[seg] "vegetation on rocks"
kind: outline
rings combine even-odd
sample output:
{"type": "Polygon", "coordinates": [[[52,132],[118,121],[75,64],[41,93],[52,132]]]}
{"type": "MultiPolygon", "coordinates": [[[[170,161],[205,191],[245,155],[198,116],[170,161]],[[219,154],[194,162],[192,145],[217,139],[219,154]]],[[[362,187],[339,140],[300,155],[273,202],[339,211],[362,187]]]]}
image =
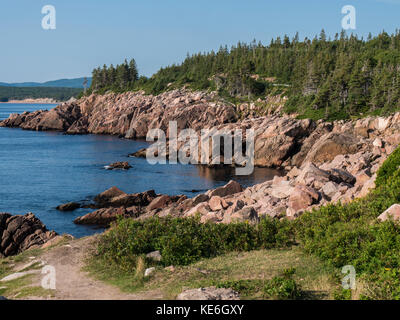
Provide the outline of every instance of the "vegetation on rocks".
{"type": "Polygon", "coordinates": [[[398,222],[391,220],[380,222],[376,219],[379,215],[392,205],[400,202],[400,168],[399,148],[386,160],[378,172],[377,183],[377,188],[366,197],[347,204],[328,205],[305,214],[295,222],[296,237],[307,252],[318,255],[322,260],[335,267],[340,268],[346,265],[353,265],[359,277],[365,278],[370,285],[365,296],[371,298],[400,299],[400,290],[398,277],[400,270],[400,226],[398,222]]]}
{"type": "Polygon", "coordinates": [[[202,53],[188,56],[182,64],[162,68],[150,78],[138,77],[136,63],[132,60],[116,67],[112,66],[94,70],[92,86],[88,93],[95,91],[102,93],[111,90],[119,92],[133,90],[144,90],[149,93],[156,94],[169,90],[187,86],[197,90],[217,90],[221,96],[230,98],[234,102],[242,96],[255,98],[284,93],[289,98],[285,103],[285,112],[298,114],[301,118],[324,119],[345,119],[367,114],[384,115],[399,109],[400,79],[400,32],[390,35],[384,32],[375,37],[369,36],[367,40],[358,38],[354,35],[349,36],[344,33],[338,34],[332,39],[328,39],[324,31],[312,40],[307,38],[301,41],[297,35],[292,39],[287,36],[274,38],[268,46],[255,41],[250,44],[240,43],[230,49],[222,47],[216,52],[202,53]]]}

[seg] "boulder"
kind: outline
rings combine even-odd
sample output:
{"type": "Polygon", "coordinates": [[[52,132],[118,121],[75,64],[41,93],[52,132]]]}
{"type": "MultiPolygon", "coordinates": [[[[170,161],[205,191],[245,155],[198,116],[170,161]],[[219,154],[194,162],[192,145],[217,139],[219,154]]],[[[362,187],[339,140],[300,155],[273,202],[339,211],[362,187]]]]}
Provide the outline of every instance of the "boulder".
{"type": "Polygon", "coordinates": [[[156,269],[154,268],[156,267],[150,267],[152,268],[147,268],[144,273],[144,277],[148,277],[153,273],[154,273],[156,269]]]}
{"type": "Polygon", "coordinates": [[[371,178],[362,185],[362,189],[359,191],[356,197],[357,198],[362,198],[368,195],[372,189],[373,190],[376,186],[375,181],[377,176],[376,172],[371,178]]]}
{"type": "Polygon", "coordinates": [[[122,207],[129,207],[134,206],[145,207],[149,205],[157,196],[154,190],[151,190],[140,193],[131,194],[127,194],[116,187],[112,187],[94,198],[97,208],[102,208],[115,207],[113,208],[122,207]]]}
{"type": "Polygon", "coordinates": [[[48,231],[44,224],[32,213],[29,213],[23,216],[19,215],[13,216],[7,213],[0,213],[0,254],[3,256],[10,256],[18,254],[29,249],[41,246],[52,239],[58,235],[53,231],[48,231]]]}
{"type": "Polygon", "coordinates": [[[127,210],[123,207],[118,208],[103,208],[75,219],[73,223],[80,225],[94,225],[106,227],[110,225],[113,222],[117,220],[118,216],[127,216],[127,210]]]}
{"type": "Polygon", "coordinates": [[[343,182],[344,183],[351,185],[354,185],[356,182],[356,178],[348,172],[345,170],[337,169],[333,169],[328,171],[330,175],[329,179],[339,184],[343,182]]]}
{"type": "Polygon", "coordinates": [[[400,219],[400,205],[398,204],[394,204],[380,215],[378,218],[378,220],[382,222],[392,219],[396,221],[399,221],[400,219]]]}
{"type": "Polygon", "coordinates": [[[80,208],[82,206],[78,203],[74,202],[69,202],[71,203],[68,203],[60,205],[56,208],[57,210],[66,212],[69,211],[73,211],[80,208]]]}
{"type": "Polygon", "coordinates": [[[304,167],[299,175],[295,180],[298,184],[309,185],[313,184],[316,180],[318,182],[322,185],[321,186],[326,183],[330,180],[330,174],[327,172],[318,168],[312,163],[307,163],[304,167]]]}
{"type": "Polygon", "coordinates": [[[218,211],[224,209],[226,209],[228,206],[227,202],[222,198],[218,196],[213,196],[209,201],[208,203],[212,211],[218,211]]]}
{"type": "Polygon", "coordinates": [[[200,194],[198,195],[192,199],[192,205],[194,206],[198,205],[198,204],[203,202],[207,202],[210,198],[208,195],[204,194],[200,194]]]}
{"type": "Polygon", "coordinates": [[[373,142],[373,145],[374,147],[383,148],[384,145],[383,144],[382,140],[380,138],[376,138],[373,142]]]}
{"type": "Polygon", "coordinates": [[[133,167],[127,162],[116,162],[104,167],[108,170],[113,170],[117,169],[128,170],[133,167]]]}
{"type": "Polygon", "coordinates": [[[319,194],[313,189],[304,185],[297,185],[294,189],[289,198],[289,207],[296,211],[302,210],[307,208],[319,200],[319,194]]]}
{"type": "Polygon", "coordinates": [[[208,204],[209,203],[202,202],[197,205],[189,210],[185,213],[185,216],[194,216],[198,214],[203,215],[207,215],[210,211],[211,213],[211,209],[208,204]]]}
{"type": "Polygon", "coordinates": [[[101,205],[108,202],[113,198],[117,197],[118,196],[125,195],[127,194],[116,187],[114,186],[109,189],[96,196],[94,200],[99,205],[101,205]]]}
{"type": "Polygon", "coordinates": [[[331,181],[330,181],[322,187],[322,191],[329,199],[333,199],[332,198],[338,191],[339,190],[338,185],[331,181]]]}
{"type": "Polygon", "coordinates": [[[238,182],[231,180],[224,186],[207,192],[207,195],[211,198],[214,196],[224,197],[227,196],[242,192],[243,188],[242,187],[238,182]]]}
{"type": "Polygon", "coordinates": [[[123,206],[124,207],[129,207],[134,206],[145,207],[149,205],[157,196],[154,190],[150,190],[142,193],[131,194],[127,194],[115,197],[111,199],[108,203],[102,205],[104,206],[119,207],[123,206]]]}
{"type": "Polygon", "coordinates": [[[147,206],[147,210],[150,211],[157,209],[161,209],[164,208],[173,202],[171,197],[167,195],[162,195],[152,200],[152,202],[147,206]]]}
{"type": "Polygon", "coordinates": [[[177,300],[240,300],[239,294],[231,289],[220,288],[218,289],[214,287],[209,287],[205,288],[202,288],[183,291],[182,293],[177,296],[177,300]]]}
{"type": "Polygon", "coordinates": [[[257,212],[254,207],[248,206],[247,206],[234,213],[230,216],[230,221],[225,220],[224,223],[231,222],[244,222],[246,221],[251,223],[255,223],[259,222],[259,217],[257,212]]]}
{"type": "Polygon", "coordinates": [[[287,184],[285,185],[281,185],[275,186],[271,189],[270,194],[273,197],[280,199],[285,199],[289,197],[292,193],[294,188],[291,186],[287,184]]]}
{"type": "Polygon", "coordinates": [[[345,133],[338,133],[330,132],[321,137],[313,146],[303,162],[321,163],[331,161],[338,155],[345,154],[352,154],[357,153],[359,149],[358,145],[360,141],[357,137],[351,134],[345,133]]]}
{"type": "Polygon", "coordinates": [[[152,260],[155,261],[159,262],[163,259],[162,258],[160,251],[155,251],[148,253],[146,256],[147,258],[152,260]]]}

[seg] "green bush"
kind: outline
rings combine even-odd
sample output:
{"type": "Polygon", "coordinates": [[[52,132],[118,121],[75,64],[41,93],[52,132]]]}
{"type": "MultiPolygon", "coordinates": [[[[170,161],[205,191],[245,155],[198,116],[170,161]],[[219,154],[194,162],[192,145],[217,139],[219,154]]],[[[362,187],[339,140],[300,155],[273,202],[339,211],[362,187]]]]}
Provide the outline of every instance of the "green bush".
{"type": "Polygon", "coordinates": [[[142,255],[159,249],[163,258],[161,262],[165,265],[187,265],[200,259],[213,257],[231,251],[246,251],[287,246],[293,243],[293,230],[288,222],[282,222],[268,218],[262,219],[260,223],[256,225],[245,223],[226,224],[200,223],[199,218],[167,218],[153,218],[142,221],[137,221],[130,219],[119,219],[114,227],[107,234],[103,235],[99,250],[99,254],[105,258],[124,265],[135,264],[137,255],[142,255]]]}
{"type": "Polygon", "coordinates": [[[389,178],[393,176],[395,172],[399,169],[400,163],[400,148],[397,148],[388,158],[382,165],[378,171],[378,175],[376,181],[376,183],[377,187],[385,185],[388,182],[389,178]]]}
{"type": "Polygon", "coordinates": [[[302,298],[302,291],[299,286],[293,278],[293,276],[295,273],[295,269],[291,268],[292,269],[287,269],[282,272],[282,276],[275,277],[266,283],[264,287],[264,296],[270,298],[280,300],[294,300],[302,298]]]}
{"type": "Polygon", "coordinates": [[[352,293],[351,289],[341,289],[334,292],[334,296],[333,294],[335,300],[351,300],[352,298],[352,293]]]}
{"type": "Polygon", "coordinates": [[[400,162],[399,149],[397,149],[386,161],[378,172],[377,187],[366,198],[357,200],[345,205],[339,204],[326,206],[305,214],[295,222],[296,237],[307,252],[318,255],[322,260],[335,267],[340,268],[346,265],[353,265],[356,269],[357,275],[367,277],[375,283],[385,283],[385,287],[392,298],[400,297],[399,290],[395,289],[399,280],[393,275],[400,271],[400,223],[393,221],[379,222],[375,219],[384,211],[392,205],[400,202],[400,162]],[[384,272],[387,269],[394,270],[391,276],[384,272]]]}
{"type": "Polygon", "coordinates": [[[233,280],[214,283],[217,288],[230,288],[238,293],[242,296],[250,296],[260,292],[263,298],[283,300],[291,300],[300,299],[303,297],[303,293],[300,287],[293,278],[296,269],[290,268],[282,271],[280,276],[275,277],[269,280],[252,279],[240,280],[233,280]]]}

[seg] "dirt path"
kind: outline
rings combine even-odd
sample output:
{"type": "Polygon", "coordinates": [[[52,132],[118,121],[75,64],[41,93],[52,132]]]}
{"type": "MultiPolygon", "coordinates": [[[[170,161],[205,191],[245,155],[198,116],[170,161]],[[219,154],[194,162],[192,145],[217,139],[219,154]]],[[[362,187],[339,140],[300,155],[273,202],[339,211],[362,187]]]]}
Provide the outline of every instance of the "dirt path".
{"type": "MultiPolygon", "coordinates": [[[[149,292],[137,294],[130,294],[122,292],[118,288],[94,279],[87,273],[82,270],[86,256],[92,247],[93,248],[94,237],[80,239],[71,241],[69,243],[50,249],[39,257],[47,265],[53,266],[56,271],[56,289],[53,297],[46,298],[30,297],[26,299],[44,299],[67,300],[134,300],[157,299],[162,299],[162,295],[158,292],[149,292]]],[[[40,287],[43,275],[39,274],[34,280],[33,285],[40,287]]]]}

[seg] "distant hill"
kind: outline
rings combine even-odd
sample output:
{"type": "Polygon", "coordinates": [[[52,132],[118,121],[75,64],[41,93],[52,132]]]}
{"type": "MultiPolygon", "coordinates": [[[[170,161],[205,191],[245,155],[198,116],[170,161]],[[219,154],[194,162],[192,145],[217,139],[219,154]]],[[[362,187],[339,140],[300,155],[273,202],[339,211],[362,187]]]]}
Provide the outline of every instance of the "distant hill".
{"type": "Polygon", "coordinates": [[[83,89],[77,88],[55,87],[20,87],[4,86],[0,86],[0,102],[7,102],[11,100],[39,99],[47,98],[48,99],[53,99],[57,101],[67,101],[72,97],[76,97],[82,93],[83,89]]]}
{"type": "MultiPolygon", "coordinates": [[[[40,83],[35,82],[13,83],[6,83],[0,82],[0,86],[7,87],[45,87],[50,88],[48,87],[59,88],[79,88],[79,89],[83,88],[84,77],[80,78],[72,79],[62,79],[40,83]]],[[[87,77],[88,82],[87,87],[89,88],[91,84],[92,79],[91,77],[87,77]]]]}

